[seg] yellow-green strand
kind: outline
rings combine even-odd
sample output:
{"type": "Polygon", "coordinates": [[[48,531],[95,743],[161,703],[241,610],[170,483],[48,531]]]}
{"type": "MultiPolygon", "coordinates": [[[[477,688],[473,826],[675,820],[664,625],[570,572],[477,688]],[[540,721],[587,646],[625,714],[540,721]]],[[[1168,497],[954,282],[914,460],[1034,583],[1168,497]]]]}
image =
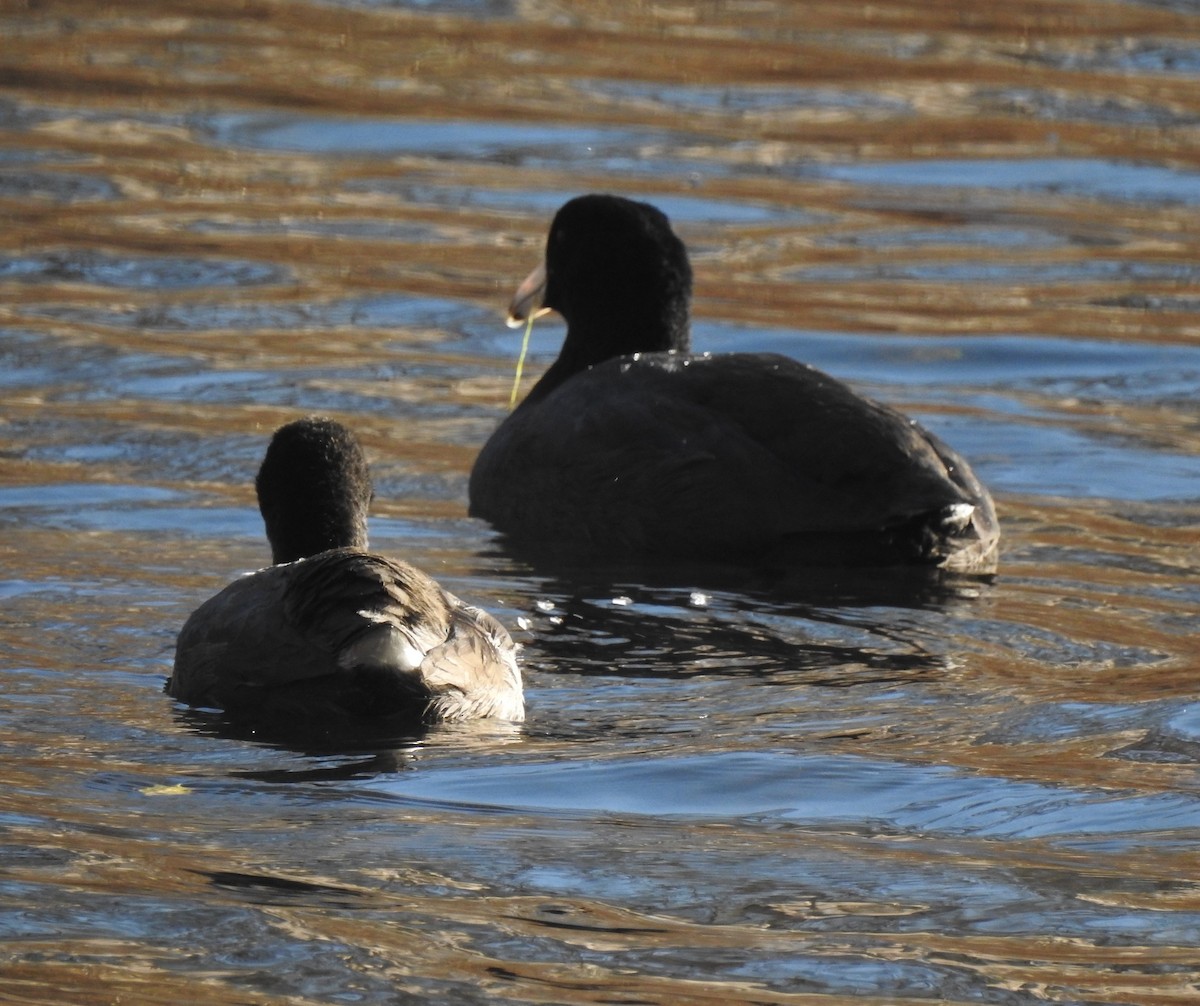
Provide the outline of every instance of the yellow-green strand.
{"type": "Polygon", "coordinates": [[[523,371],[524,362],[527,354],[533,322],[532,313],[527,322],[517,363],[514,380],[510,396],[509,408],[511,412],[515,407],[523,371]]]}

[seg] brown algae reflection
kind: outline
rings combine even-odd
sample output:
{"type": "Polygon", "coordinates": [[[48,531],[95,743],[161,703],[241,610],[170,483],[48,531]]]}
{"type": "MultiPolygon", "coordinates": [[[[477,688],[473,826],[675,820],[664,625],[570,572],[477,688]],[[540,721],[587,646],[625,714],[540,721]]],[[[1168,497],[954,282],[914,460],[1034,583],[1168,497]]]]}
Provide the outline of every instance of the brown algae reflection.
{"type": "MultiPolygon", "coordinates": [[[[127,10],[73,0],[60,7],[2,13],[6,94],[0,109],[0,413],[0,733],[7,782],[0,796],[0,998],[59,1003],[121,997],[138,1002],[802,1002],[1181,1003],[1194,1001],[1200,928],[1196,883],[1197,458],[1196,209],[1198,19],[1179,5],[1036,3],[963,12],[960,5],[590,5],[570,11],[527,4],[348,5],[187,3],[127,10]],[[501,326],[509,282],[538,257],[549,213],[577,191],[613,191],[662,205],[694,252],[696,344],[715,351],[773,350],[809,361],[912,415],[968,457],[999,499],[1006,545],[1002,574],[971,596],[902,597],[845,583],[787,598],[760,583],[677,584],[556,577],[513,562],[465,511],[467,471],[507,404],[517,339],[501,326]],[[268,559],[250,485],[269,431],[309,411],[334,414],[363,438],[378,486],[372,547],[403,555],[515,626],[525,649],[531,720],[503,736],[443,725],[384,750],[301,750],[187,721],[161,694],[175,634],[194,602],[268,559]]],[[[533,332],[531,377],[553,360],[562,331],[533,332]]]]}

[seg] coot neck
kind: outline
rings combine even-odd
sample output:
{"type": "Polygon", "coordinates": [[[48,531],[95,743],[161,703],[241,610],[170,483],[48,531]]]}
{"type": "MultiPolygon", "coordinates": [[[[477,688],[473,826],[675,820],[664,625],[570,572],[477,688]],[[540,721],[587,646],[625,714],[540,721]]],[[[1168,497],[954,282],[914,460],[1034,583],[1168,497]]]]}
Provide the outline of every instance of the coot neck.
{"type": "Polygon", "coordinates": [[[365,522],[349,509],[329,510],[293,502],[291,511],[284,520],[272,520],[267,532],[272,551],[272,561],[276,564],[310,557],[332,549],[347,547],[365,549],[367,545],[365,522]]]}
{"type": "Polygon", "coordinates": [[[662,317],[637,319],[633,318],[605,319],[599,323],[577,320],[569,321],[567,334],[558,357],[525,398],[522,405],[538,401],[575,374],[613,358],[640,353],[664,352],[672,350],[686,352],[690,350],[690,332],[687,309],[686,304],[680,312],[665,311],[662,317]]]}

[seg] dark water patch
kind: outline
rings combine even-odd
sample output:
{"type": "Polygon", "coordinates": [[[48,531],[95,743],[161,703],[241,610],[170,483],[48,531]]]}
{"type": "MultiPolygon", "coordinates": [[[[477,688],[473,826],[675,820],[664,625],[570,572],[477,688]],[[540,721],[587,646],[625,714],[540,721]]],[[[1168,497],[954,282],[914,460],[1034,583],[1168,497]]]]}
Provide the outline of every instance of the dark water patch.
{"type": "Polygon", "coordinates": [[[1194,703],[1180,707],[1168,707],[1160,710],[1155,722],[1147,727],[1144,735],[1137,740],[1111,752],[1112,757],[1141,762],[1184,765],[1200,765],[1200,706],[1194,703]]]}
{"type": "Polygon", "coordinates": [[[323,157],[367,158],[416,157],[452,162],[464,159],[497,167],[579,171],[584,169],[624,176],[645,174],[650,160],[656,164],[655,175],[664,174],[693,179],[729,176],[733,167],[711,158],[711,144],[686,132],[531,122],[505,122],[319,117],[281,114],[230,114],[192,119],[192,125],[201,141],[218,147],[279,152],[298,152],[323,157]]]}
{"type": "Polygon", "coordinates": [[[35,199],[63,203],[70,203],[118,200],[121,196],[120,188],[114,183],[103,177],[71,172],[43,170],[31,171],[27,169],[17,171],[0,169],[0,199],[19,200],[35,199]]]}
{"type": "Polygon", "coordinates": [[[345,183],[345,191],[352,193],[385,194],[415,205],[456,209],[463,207],[488,210],[519,211],[533,215],[544,216],[548,221],[555,211],[572,193],[561,193],[553,191],[496,188],[484,189],[459,185],[444,185],[392,176],[353,178],[345,183]]]}
{"type": "MultiPolygon", "coordinates": [[[[793,956],[785,960],[767,954],[752,960],[730,959],[723,962],[732,976],[784,992],[846,996],[868,996],[880,990],[892,990],[892,994],[908,996],[934,991],[943,996],[953,996],[955,986],[969,984],[954,978],[955,968],[897,961],[886,962],[875,959],[868,949],[856,955],[848,949],[836,958],[818,955],[808,958],[793,956]]],[[[982,1001],[1003,1002],[1002,998],[982,1001]]]]}
{"type": "Polygon", "coordinates": [[[483,322],[496,328],[498,313],[485,312],[459,302],[396,293],[295,304],[275,304],[251,301],[238,303],[206,302],[191,304],[164,304],[147,307],[122,306],[85,308],[50,304],[26,309],[30,316],[84,324],[155,331],[268,330],[293,330],[304,331],[340,327],[441,327],[483,322]]]}
{"type": "Polygon", "coordinates": [[[1114,750],[1109,756],[1129,761],[1168,765],[1200,765],[1200,743],[1156,731],[1149,731],[1141,739],[1114,750]]]}
{"type": "Polygon", "coordinates": [[[23,924],[18,931],[9,930],[8,938],[17,941],[61,940],[64,945],[54,956],[57,963],[64,964],[74,960],[95,964],[107,959],[115,963],[122,957],[119,941],[145,939],[153,944],[184,937],[193,924],[188,917],[194,906],[173,903],[168,899],[153,897],[124,897],[115,893],[90,893],[81,889],[64,896],[59,884],[13,884],[5,893],[9,902],[31,902],[37,907],[22,913],[23,924]],[[72,939],[87,940],[106,929],[113,948],[107,953],[74,953],[68,948],[72,939]]]}
{"type": "Polygon", "coordinates": [[[211,406],[239,404],[251,399],[259,406],[276,406],[309,413],[350,412],[366,415],[412,416],[418,413],[430,419],[461,416],[461,410],[436,402],[412,401],[390,390],[390,381],[419,382],[447,382],[459,373],[446,365],[430,364],[422,365],[400,361],[391,365],[371,364],[350,368],[308,368],[283,374],[276,370],[250,371],[215,369],[195,373],[169,374],[124,382],[115,388],[91,388],[77,396],[82,400],[104,401],[119,396],[166,402],[176,401],[211,406]]]}
{"type": "Polygon", "coordinates": [[[1126,161],[1077,158],[897,161],[884,163],[806,165],[799,174],[835,179],[869,187],[937,187],[945,189],[990,189],[1028,191],[1148,205],[1192,205],[1200,203],[1200,173],[1126,161]]]}
{"type": "Polygon", "coordinates": [[[357,907],[365,893],[357,890],[284,877],[230,870],[215,871],[199,871],[211,884],[233,891],[243,893],[247,900],[258,903],[282,903],[324,904],[341,907],[357,907]]]}
{"type": "Polygon", "coordinates": [[[514,16],[516,8],[515,0],[320,0],[324,4],[331,6],[357,7],[380,10],[402,10],[421,13],[453,15],[474,18],[508,19],[514,16]]]}
{"type": "Polygon", "coordinates": [[[912,112],[911,103],[905,99],[873,90],[856,90],[831,86],[779,88],[775,87],[682,85],[635,81],[595,80],[577,82],[576,86],[592,94],[627,101],[647,102],[682,111],[715,112],[733,114],[836,110],[855,113],[878,113],[901,117],[912,112]]]}
{"type": "Polygon", "coordinates": [[[49,109],[24,101],[19,101],[9,98],[0,98],[0,128],[16,132],[27,131],[54,119],[57,115],[49,109]]]}
{"type": "Polygon", "coordinates": [[[1162,9],[1188,15],[1200,14],[1200,2],[1196,0],[1127,0],[1127,2],[1148,7],[1162,9]]]}
{"type": "Polygon", "coordinates": [[[645,140],[635,130],[536,123],[506,123],[477,120],[471,121],[405,120],[227,113],[193,121],[194,128],[218,146],[261,150],[305,152],[328,156],[351,155],[393,156],[405,154],[442,158],[468,158],[476,161],[521,164],[532,158],[561,157],[570,159],[607,156],[601,152],[634,147],[645,140]]]}
{"type": "Polygon", "coordinates": [[[1115,97],[1083,96],[1067,92],[1039,90],[1030,88],[1013,88],[997,91],[982,91],[977,97],[979,105],[986,111],[996,110],[1006,114],[1062,122],[1079,122],[1163,128],[1192,128],[1200,121],[1200,115],[1126,98],[1115,97]]]}
{"type": "Polygon", "coordinates": [[[206,259],[160,258],[125,258],[97,251],[65,250],[30,256],[0,258],[0,280],[34,283],[71,284],[80,283],[122,289],[171,291],[212,287],[242,287],[285,282],[290,274],[282,268],[259,263],[206,259]]]}
{"type": "MultiPolygon", "coordinates": [[[[1173,660],[1174,654],[1149,647],[1084,638],[1034,625],[1022,625],[971,617],[961,628],[971,633],[973,640],[991,640],[999,646],[1039,665],[1048,667],[1104,670],[1110,668],[1147,668],[1173,660]]],[[[1068,621],[1071,610],[1091,611],[1095,601],[1063,599],[1064,620],[1068,621]]],[[[1108,556],[1108,564],[1120,567],[1122,556],[1108,556]]]]}
{"type": "MultiPolygon", "coordinates": [[[[1074,45],[1068,48],[1045,44],[1032,47],[1021,55],[1022,60],[1074,72],[1115,71],[1140,74],[1171,74],[1194,75],[1200,72],[1200,48],[1181,39],[1132,36],[1117,40],[1099,39],[1089,45],[1074,45]]],[[[1190,0],[1138,0],[1147,4],[1190,14],[1200,13],[1200,8],[1190,0]]]]}
{"type": "MultiPolygon", "coordinates": [[[[36,594],[69,594],[75,585],[52,579],[35,580],[5,579],[0,581],[0,599],[18,598],[36,594]]],[[[11,667],[6,673],[13,673],[11,667]]]]}
{"type": "Polygon", "coordinates": [[[1183,295],[1171,295],[1140,293],[1133,293],[1110,298],[1097,299],[1093,302],[1098,306],[1126,308],[1138,310],[1195,313],[1200,312],[1200,298],[1183,295]]]}
{"type": "MultiPolygon", "coordinates": [[[[198,357],[199,342],[180,347],[184,355],[131,352],[106,343],[71,343],[24,330],[0,331],[0,387],[15,391],[36,390],[42,398],[54,403],[171,402],[199,406],[241,405],[247,401],[307,411],[427,416],[431,418],[461,419],[465,410],[461,405],[433,400],[416,401],[396,390],[397,385],[424,381],[450,385],[475,371],[474,365],[418,358],[398,337],[394,362],[368,362],[346,366],[281,369],[262,360],[262,369],[230,368],[198,357]]],[[[148,456],[174,452],[184,456],[191,448],[180,443],[180,434],[158,430],[124,429],[99,419],[88,423],[44,415],[37,419],[12,419],[11,432],[21,431],[25,448],[21,456],[46,460],[101,460],[114,457],[114,443],[127,443],[129,460],[136,462],[139,445],[148,456]]],[[[476,352],[476,333],[504,332],[503,323],[465,308],[459,312],[463,333],[446,333],[446,352],[476,352]]],[[[314,325],[312,339],[321,330],[314,325]]]]}
{"type": "MultiPolygon", "coordinates": [[[[202,494],[136,484],[58,483],[34,486],[0,486],[0,525],[134,533],[164,533],[221,540],[238,539],[263,542],[263,563],[268,559],[261,517],[253,503],[238,508],[206,500],[202,494]]],[[[254,453],[238,465],[227,458],[200,460],[186,451],[168,447],[163,458],[152,459],[150,450],[141,450],[139,462],[163,477],[195,476],[206,464],[221,465],[220,474],[227,479],[243,468],[242,484],[251,485],[260,462],[265,436],[253,438],[254,453]]],[[[432,523],[380,517],[371,522],[372,540],[399,553],[417,541],[448,537],[450,532],[432,523]]],[[[115,445],[88,461],[103,463],[126,459],[128,449],[115,445]]],[[[32,589],[17,582],[23,593],[32,589]]],[[[136,445],[138,438],[135,434],[129,438],[136,445]]]]}
{"type": "Polygon", "coordinates": [[[0,149],[0,169],[9,165],[25,165],[43,162],[47,158],[41,151],[18,149],[0,149]]]}
{"type": "MultiPolygon", "coordinates": [[[[458,208],[467,207],[507,211],[516,210],[546,219],[547,225],[561,205],[580,193],[576,189],[558,190],[484,189],[412,183],[394,179],[357,179],[347,184],[347,191],[386,192],[400,196],[414,204],[458,208]]],[[[741,224],[776,222],[807,224],[823,217],[798,207],[658,193],[640,193],[627,189],[624,194],[631,198],[650,201],[675,222],[741,224]]]]}
{"type": "MultiPolygon", "coordinates": [[[[1153,364],[1146,370],[1135,369],[1136,364],[1128,371],[1092,376],[1048,376],[1043,380],[1031,382],[1031,386],[1043,394],[1057,397],[1067,403],[1084,402],[1122,404],[1138,404],[1165,409],[1177,409],[1183,416],[1196,411],[1196,390],[1200,385],[1200,371],[1192,370],[1184,363],[1185,355],[1180,353],[1180,369],[1173,372],[1166,369],[1157,369],[1153,364]]],[[[1157,354],[1150,351],[1145,355],[1152,357],[1157,354]]]]}
{"type": "Polygon", "coordinates": [[[9,526],[27,526],[89,531],[107,531],[153,534],[171,533],[219,538],[233,536],[262,538],[261,517],[255,509],[201,505],[202,497],[197,494],[138,484],[58,483],[31,487],[0,487],[0,522],[9,526]]]}
{"type": "MultiPolygon", "coordinates": [[[[0,862],[4,862],[8,869],[21,871],[34,870],[60,871],[72,863],[73,857],[65,850],[49,848],[31,848],[27,846],[5,843],[0,846],[0,862]]],[[[3,896],[11,896],[18,893],[18,888],[26,888],[30,885],[18,884],[10,881],[0,886],[3,896]]],[[[14,935],[10,929],[10,935],[14,935]]]]}
{"type": "Polygon", "coordinates": [[[818,247],[856,246],[878,249],[911,248],[977,248],[1025,251],[1064,247],[1069,243],[1063,236],[1047,229],[1036,229],[1025,226],[1000,226],[989,224],[965,224],[952,227],[891,228],[884,230],[861,230],[820,236],[816,242],[818,247]]]}
{"type": "MultiPolygon", "coordinates": [[[[34,486],[0,486],[0,526],[25,526],[145,534],[166,532],[221,541],[248,540],[262,542],[266,561],[263,521],[253,503],[238,508],[205,498],[202,493],[135,484],[60,483],[34,486]]],[[[177,438],[151,437],[140,431],[122,431],[119,441],[61,453],[67,459],[97,466],[120,465],[124,468],[142,468],[160,478],[220,480],[224,483],[252,485],[263,453],[264,437],[229,439],[230,451],[216,450],[208,443],[188,447],[177,438]]],[[[371,538],[376,544],[401,554],[419,540],[454,538],[449,529],[429,522],[401,520],[396,517],[376,517],[371,523],[371,538]]],[[[444,481],[428,479],[416,487],[396,477],[381,481],[376,490],[412,497],[421,488],[432,498],[451,496],[444,481]]],[[[16,580],[23,592],[31,587],[16,580]]]]}
{"type": "MultiPolygon", "coordinates": [[[[342,217],[334,219],[292,218],[285,220],[203,220],[194,222],[187,227],[191,231],[204,234],[241,235],[279,235],[347,238],[357,240],[387,240],[412,244],[429,244],[457,240],[457,236],[450,233],[443,227],[409,222],[342,217]]],[[[377,191],[364,186],[347,186],[347,191],[377,191]]]]}
{"type": "Polygon", "coordinates": [[[961,602],[947,587],[943,592],[936,584],[895,584],[890,591],[880,575],[868,589],[864,576],[855,590],[832,573],[806,584],[795,579],[771,586],[772,596],[787,599],[762,602],[760,590],[752,593],[759,605],[756,614],[746,611],[746,595],[710,585],[650,590],[631,584],[589,585],[544,582],[532,588],[527,624],[536,634],[536,654],[558,673],[618,676],[622,678],[737,678],[743,688],[750,683],[877,687],[918,678],[943,669],[941,655],[925,646],[921,631],[901,628],[905,619],[885,604],[929,606],[932,611],[961,602]]]}
{"type": "MultiPolygon", "coordinates": [[[[151,491],[148,500],[166,501],[160,492],[175,492],[156,486],[164,479],[181,482],[239,482],[248,485],[261,460],[268,431],[201,436],[193,432],[102,418],[81,418],[15,422],[12,431],[22,444],[21,457],[32,461],[92,464],[110,474],[121,471],[139,475],[151,491]]],[[[48,494],[57,491],[58,486],[46,486],[48,494]]]]}
{"type": "Polygon", "coordinates": [[[995,726],[979,737],[979,743],[1008,744],[1058,742],[1124,731],[1145,730],[1158,726],[1165,716],[1171,716],[1175,707],[1168,703],[1122,703],[1110,701],[1047,702],[1016,709],[1001,717],[995,726]]]}
{"type": "Polygon", "coordinates": [[[77,890],[61,896],[52,885],[38,885],[28,896],[38,907],[28,914],[26,930],[13,945],[12,965],[49,962],[65,974],[72,965],[86,968],[91,975],[130,967],[132,947],[144,980],[160,988],[171,974],[186,975],[194,969],[197,928],[205,930],[204,968],[217,971],[232,995],[264,995],[332,1002],[343,1001],[347,987],[376,1001],[409,1002],[396,997],[372,953],[337,940],[280,940],[277,923],[253,904],[224,904],[192,894],[136,896],[118,892],[77,890]],[[58,945],[50,954],[40,948],[48,940],[58,945]]]}
{"type": "Polygon", "coordinates": [[[46,505],[74,510],[93,505],[121,505],[136,502],[145,504],[180,500],[180,494],[170,490],[138,485],[108,485],[88,483],[76,484],[63,483],[54,486],[8,487],[0,488],[0,507],[10,508],[46,505]]]}
{"type": "Polygon", "coordinates": [[[933,283],[1006,284],[1038,285],[1088,282],[1141,283],[1150,282],[1195,283],[1200,276],[1200,267],[1182,263],[1138,261],[1134,259],[1110,260],[1095,258],[1086,261],[1005,263],[992,260],[971,261],[960,256],[953,262],[939,261],[895,263],[891,262],[828,266],[809,266],[785,271],[778,277],[785,281],[829,284],[871,281],[917,281],[933,283]]]}
{"type": "Polygon", "coordinates": [[[174,401],[211,405],[226,402],[242,402],[250,397],[261,404],[278,403],[281,384],[291,384],[295,381],[281,380],[278,374],[267,371],[233,370],[219,369],[178,362],[175,367],[155,374],[147,373],[100,386],[92,386],[80,392],[76,398],[86,401],[103,401],[122,398],[140,398],[150,401],[174,401]]]}
{"type": "Polygon", "coordinates": [[[187,365],[176,358],[87,343],[72,343],[25,330],[5,328],[0,331],[0,387],[12,389],[36,389],[48,398],[76,394],[83,388],[100,386],[112,389],[120,382],[146,380],[149,375],[166,372],[178,375],[187,365]]]}

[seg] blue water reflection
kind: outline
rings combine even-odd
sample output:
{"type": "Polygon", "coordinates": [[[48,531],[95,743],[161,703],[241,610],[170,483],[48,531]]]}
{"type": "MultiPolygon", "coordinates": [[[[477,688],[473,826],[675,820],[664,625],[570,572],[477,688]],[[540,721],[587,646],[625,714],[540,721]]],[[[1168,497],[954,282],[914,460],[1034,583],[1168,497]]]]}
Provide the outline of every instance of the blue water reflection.
{"type": "Polygon", "coordinates": [[[53,252],[30,256],[0,258],[0,280],[46,283],[84,283],[123,289],[167,290],[225,286],[240,287],[282,282],[288,278],[288,272],[282,268],[254,262],[239,262],[208,258],[128,258],[89,250],[66,253],[53,252]]]}
{"type": "MultiPolygon", "coordinates": [[[[1082,3],[1067,19],[996,5],[984,14],[910,5],[547,5],[498,0],[321,0],[217,15],[216,8],[4,10],[18,100],[2,100],[0,409],[0,742],[7,766],[0,815],[0,925],[24,995],[53,1001],[462,1003],[862,998],[996,1003],[1185,1001],[1197,982],[1194,860],[1200,813],[1196,643],[1200,271],[1191,252],[1200,187],[1188,77],[1200,52],[1192,2],[1082,3]],[[544,570],[515,559],[466,508],[469,464],[506,406],[520,334],[502,323],[508,294],[537,259],[553,211],[581,189],[613,189],[661,205],[696,253],[698,351],[781,351],[899,406],[961,450],[995,492],[1005,537],[996,577],[929,581],[825,569],[792,583],[740,571],[708,581],[658,570],[544,570]],[[272,427],[307,411],[337,414],[364,435],[376,481],[371,546],[414,562],[503,621],[522,645],[530,714],[526,724],[449,725],[389,738],[273,737],[182,708],[161,694],[179,625],[206,595],[269,557],[252,482],[272,427]]],[[[529,379],[558,353],[563,326],[535,325],[529,379]]]]}
{"type": "Polygon", "coordinates": [[[639,133],[630,129],[533,123],[510,123],[475,120],[455,121],[449,120],[385,119],[224,113],[195,121],[194,125],[214,143],[223,146],[323,154],[389,155],[415,153],[438,157],[463,157],[484,160],[525,157],[544,150],[558,150],[577,156],[618,147],[628,147],[639,141],[639,133]]]}
{"type": "Polygon", "coordinates": [[[1121,202],[1194,205],[1200,202],[1200,172],[1137,162],[1088,158],[1033,158],[1025,160],[995,158],[975,160],[938,160],[876,163],[867,162],[805,166],[801,173],[849,182],[862,186],[1009,189],[1061,194],[1121,202]]]}
{"type": "Polygon", "coordinates": [[[692,758],[616,759],[555,764],[520,764],[407,774],[373,783],[373,788],[404,800],[467,808],[567,814],[683,816],[688,818],[777,819],[799,825],[864,829],[918,830],[927,833],[1013,839],[1164,835],[1168,839],[1179,830],[1200,828],[1200,795],[1099,793],[968,774],[940,766],[923,766],[857,758],[809,756],[778,752],[729,751],[692,758]]]}

